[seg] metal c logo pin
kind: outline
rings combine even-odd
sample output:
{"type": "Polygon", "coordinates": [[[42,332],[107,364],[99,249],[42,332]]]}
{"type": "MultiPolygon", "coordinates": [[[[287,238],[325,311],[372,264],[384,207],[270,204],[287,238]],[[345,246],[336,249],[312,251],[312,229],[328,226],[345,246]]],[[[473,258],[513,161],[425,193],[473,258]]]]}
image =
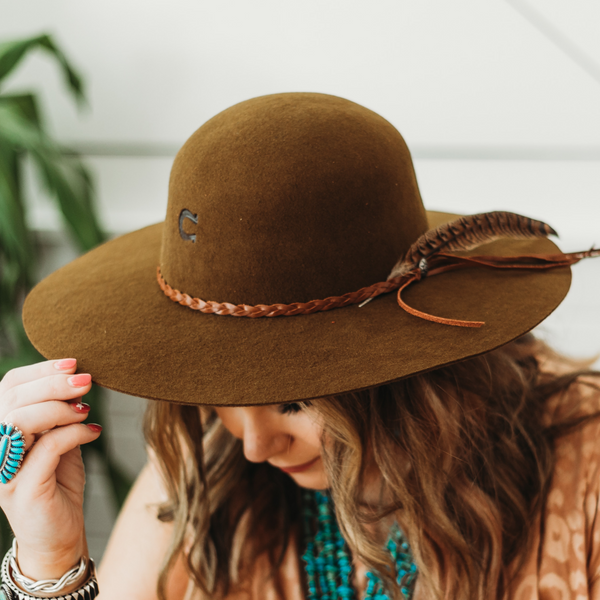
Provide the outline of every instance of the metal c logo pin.
{"type": "Polygon", "coordinates": [[[179,230],[181,238],[185,241],[192,241],[194,244],[196,239],[196,234],[190,234],[186,233],[183,226],[186,218],[196,224],[198,223],[198,215],[193,213],[187,209],[183,209],[179,216],[179,230]]]}

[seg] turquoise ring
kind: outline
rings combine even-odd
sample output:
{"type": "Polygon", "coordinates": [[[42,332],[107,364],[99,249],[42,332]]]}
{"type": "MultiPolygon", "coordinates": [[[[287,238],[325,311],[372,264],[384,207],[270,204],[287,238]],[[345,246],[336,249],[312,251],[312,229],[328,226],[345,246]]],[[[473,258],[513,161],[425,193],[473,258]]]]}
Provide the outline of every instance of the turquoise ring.
{"type": "Polygon", "coordinates": [[[21,466],[25,452],[25,441],[23,433],[11,423],[1,422],[0,425],[0,479],[1,483],[6,484],[14,478],[21,466]]]}

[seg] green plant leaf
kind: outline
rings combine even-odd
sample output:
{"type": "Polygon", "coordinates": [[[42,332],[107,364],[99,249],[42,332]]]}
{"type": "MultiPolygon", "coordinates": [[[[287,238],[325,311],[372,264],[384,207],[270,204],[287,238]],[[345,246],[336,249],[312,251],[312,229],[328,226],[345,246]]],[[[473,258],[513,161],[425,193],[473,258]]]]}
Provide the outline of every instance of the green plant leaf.
{"type": "MultiPolygon", "coordinates": [[[[24,283],[30,282],[34,258],[34,250],[32,240],[26,226],[24,209],[21,196],[20,183],[19,155],[0,137],[0,255],[3,255],[5,261],[14,262],[22,272],[24,283]]],[[[2,264],[3,269],[8,268],[6,264],[2,264]]]]}
{"type": "Polygon", "coordinates": [[[19,158],[16,152],[11,152],[9,147],[3,144],[0,138],[0,247],[5,254],[17,258],[25,268],[33,258],[33,248],[30,242],[30,237],[26,226],[24,210],[20,194],[19,175],[19,158]]]}
{"type": "Polygon", "coordinates": [[[81,250],[87,251],[104,241],[105,237],[99,226],[92,207],[91,197],[92,191],[89,176],[80,162],[75,159],[49,160],[46,155],[40,154],[34,156],[44,176],[49,189],[54,193],[62,213],[81,250]]]}
{"type": "Polygon", "coordinates": [[[99,226],[93,209],[91,177],[80,161],[74,156],[66,156],[50,138],[24,118],[15,107],[0,104],[0,137],[30,153],[39,168],[48,190],[57,200],[62,213],[79,247],[85,251],[104,241],[105,237],[99,226]]]}
{"type": "Polygon", "coordinates": [[[15,103],[5,102],[0,102],[0,138],[5,146],[12,147],[14,151],[23,151],[38,152],[42,151],[49,154],[60,155],[59,147],[48,137],[42,131],[37,125],[23,115],[22,108],[15,103]]]}
{"type": "Polygon", "coordinates": [[[63,53],[55,43],[50,35],[46,34],[23,40],[18,40],[7,42],[0,44],[0,82],[13,70],[22,58],[30,51],[37,48],[42,49],[50,53],[58,62],[61,67],[69,89],[79,105],[83,104],[85,100],[83,89],[83,85],[81,77],[68,61],[63,53]]]}
{"type": "Polygon", "coordinates": [[[26,226],[24,208],[21,196],[20,173],[20,155],[12,146],[8,144],[0,136],[0,325],[5,314],[11,311],[23,295],[24,289],[32,283],[32,276],[35,259],[33,240],[26,226]]]}
{"type": "Polygon", "coordinates": [[[8,95],[0,95],[0,104],[11,107],[20,112],[21,116],[39,129],[42,128],[40,113],[37,104],[37,98],[32,94],[12,94],[8,95]]]}

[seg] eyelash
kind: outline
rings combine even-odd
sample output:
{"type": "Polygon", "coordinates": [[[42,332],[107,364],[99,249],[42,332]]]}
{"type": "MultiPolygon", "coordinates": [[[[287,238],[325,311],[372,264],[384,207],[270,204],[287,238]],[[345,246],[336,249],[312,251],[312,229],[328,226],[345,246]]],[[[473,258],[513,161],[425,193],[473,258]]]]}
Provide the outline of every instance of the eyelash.
{"type": "Polygon", "coordinates": [[[296,402],[292,402],[280,405],[279,410],[281,414],[285,414],[290,415],[296,414],[306,408],[311,406],[311,402],[307,400],[308,401],[296,402]]]}
{"type": "Polygon", "coordinates": [[[279,410],[281,414],[285,414],[289,415],[298,413],[302,410],[302,406],[298,403],[288,403],[280,406],[279,410]]]}

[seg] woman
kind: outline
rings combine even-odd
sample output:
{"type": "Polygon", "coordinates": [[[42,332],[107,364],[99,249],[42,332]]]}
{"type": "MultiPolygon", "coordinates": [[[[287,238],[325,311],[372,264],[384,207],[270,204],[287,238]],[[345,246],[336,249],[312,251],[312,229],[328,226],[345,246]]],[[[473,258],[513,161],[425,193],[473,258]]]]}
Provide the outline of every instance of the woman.
{"type": "Polygon", "coordinates": [[[93,567],[87,564],[82,509],[83,472],[77,446],[98,436],[97,428],[81,426],[89,410],[80,400],[93,381],[113,389],[150,398],[146,427],[150,457],[117,522],[99,575],[103,598],[185,598],[508,598],[600,597],[596,576],[600,548],[595,519],[599,491],[596,413],[600,399],[593,374],[582,375],[526,334],[559,304],[569,287],[569,265],[595,253],[562,254],[546,237],[554,231],[543,223],[505,212],[463,218],[423,210],[407,146],[394,128],[373,112],[343,99],[316,94],[280,94],[243,102],[210,119],[181,149],[172,168],[166,221],[107,243],[44,280],[27,299],[23,317],[29,337],[50,361],[12,372],[0,383],[1,440],[13,457],[0,498],[18,541],[5,562],[5,593],[42,598],[34,580],[68,578],[47,585],[55,596],[84,588],[89,597],[96,595],[93,567]]]}

